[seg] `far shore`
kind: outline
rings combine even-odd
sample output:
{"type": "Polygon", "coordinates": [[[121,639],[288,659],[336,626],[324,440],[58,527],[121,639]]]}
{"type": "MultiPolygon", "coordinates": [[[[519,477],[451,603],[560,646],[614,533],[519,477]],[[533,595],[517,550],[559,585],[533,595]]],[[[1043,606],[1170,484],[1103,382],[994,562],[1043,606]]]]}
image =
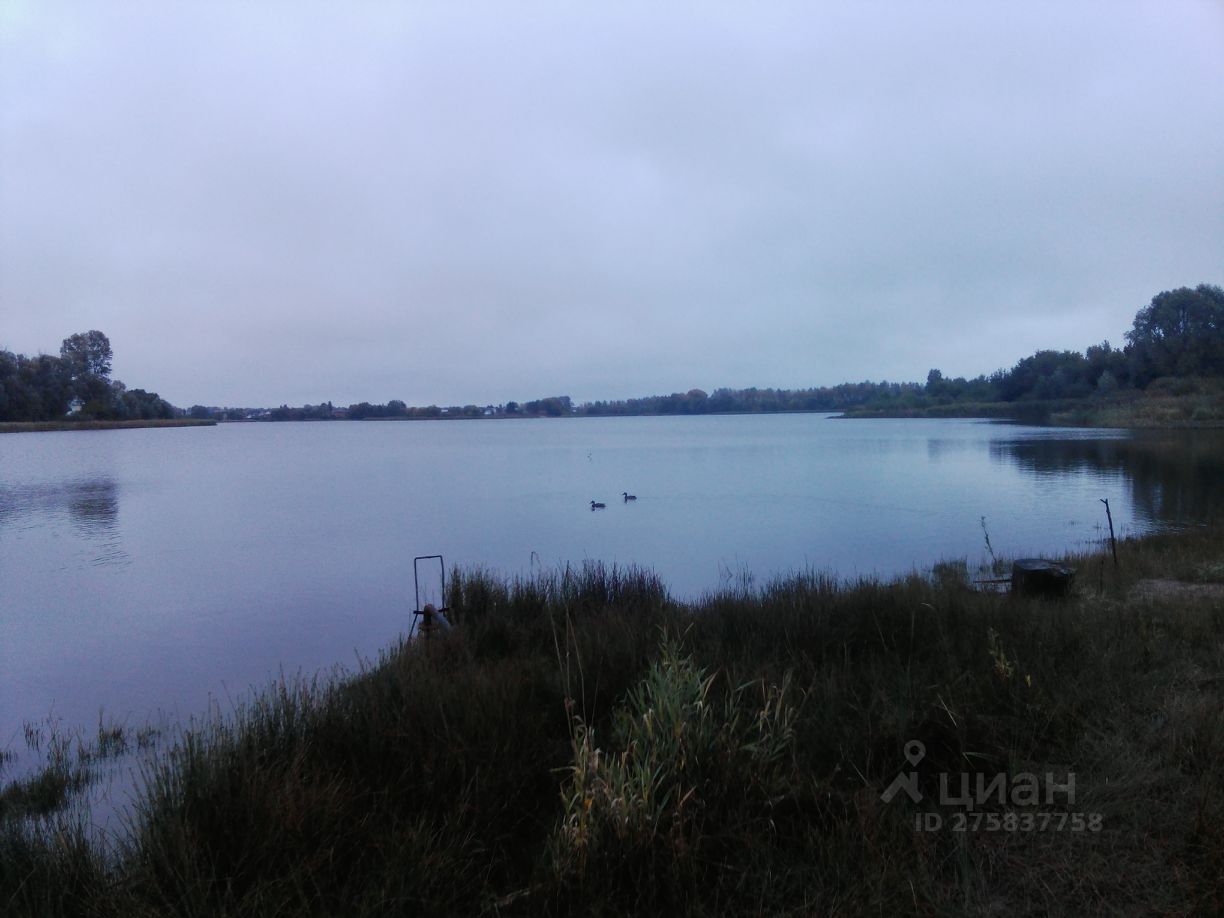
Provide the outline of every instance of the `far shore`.
{"type": "Polygon", "coordinates": [[[952,403],[920,406],[858,407],[848,409],[838,416],[842,419],[909,418],[979,418],[1043,426],[1143,429],[1189,429],[1224,428],[1224,399],[1212,393],[1191,393],[1130,396],[1106,399],[1077,399],[976,403],[952,403]]]}
{"type": "MultiPolygon", "coordinates": [[[[846,420],[897,418],[938,419],[981,419],[1038,426],[1139,429],[1224,429],[1224,397],[1214,392],[1127,394],[1107,398],[1034,400],[1011,402],[956,402],[937,404],[877,405],[790,411],[752,412],[716,412],[688,414],[637,413],[619,414],[572,414],[559,417],[655,417],[706,416],[716,414],[823,414],[846,420]]],[[[446,414],[429,417],[409,415],[372,415],[361,418],[244,419],[184,418],[140,420],[61,420],[30,422],[0,422],[0,433],[38,432],[163,427],[214,426],[219,423],[281,423],[287,420],[320,421],[346,420],[389,421],[438,420],[446,421],[535,419],[549,416],[524,414],[489,416],[446,414]]]]}
{"type": "Polygon", "coordinates": [[[91,420],[73,421],[69,420],[26,422],[0,422],[0,433],[47,432],[58,431],[101,430],[142,428],[215,426],[217,421],[209,419],[177,418],[171,419],[128,420],[91,420]]]}

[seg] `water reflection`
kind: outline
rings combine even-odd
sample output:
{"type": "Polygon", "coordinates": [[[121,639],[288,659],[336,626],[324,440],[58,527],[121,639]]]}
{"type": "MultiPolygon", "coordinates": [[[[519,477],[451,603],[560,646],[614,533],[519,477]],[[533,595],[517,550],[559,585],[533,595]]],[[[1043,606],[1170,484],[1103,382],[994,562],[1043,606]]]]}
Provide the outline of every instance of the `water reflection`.
{"type": "Polygon", "coordinates": [[[94,479],[75,483],[67,491],[66,500],[69,513],[76,529],[83,535],[103,537],[115,532],[118,516],[118,487],[112,479],[94,479]]]}
{"type": "Polygon", "coordinates": [[[119,520],[119,486],[113,478],[105,475],[59,482],[13,487],[0,486],[0,528],[19,532],[42,527],[54,530],[64,523],[69,524],[72,532],[89,544],[89,563],[96,565],[108,565],[126,562],[127,555],[123,548],[119,520]]]}
{"type": "Polygon", "coordinates": [[[1098,439],[1050,437],[996,441],[991,444],[992,461],[1004,462],[1039,475],[1057,476],[1072,473],[1087,473],[1121,479],[1129,487],[1136,514],[1152,524],[1178,526],[1215,520],[1224,516],[1224,430],[1140,432],[1128,437],[1098,439]]]}

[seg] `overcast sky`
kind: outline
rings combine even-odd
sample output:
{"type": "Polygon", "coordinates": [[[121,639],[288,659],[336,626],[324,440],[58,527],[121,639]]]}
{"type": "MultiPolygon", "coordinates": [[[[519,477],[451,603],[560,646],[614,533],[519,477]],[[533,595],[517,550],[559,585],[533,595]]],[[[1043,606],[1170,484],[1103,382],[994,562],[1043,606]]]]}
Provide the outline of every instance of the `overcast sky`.
{"type": "Polygon", "coordinates": [[[64,336],[97,327],[112,339],[115,377],[184,406],[404,400],[410,404],[483,404],[569,393],[578,402],[725,386],[802,387],[865,379],[922,380],[930,367],[969,376],[1010,365],[1038,348],[1082,348],[1107,338],[1116,343],[1157,291],[1224,279],[1224,2],[1076,3],[702,3],[80,2],[0,0],[0,348],[56,353],[64,336]]]}

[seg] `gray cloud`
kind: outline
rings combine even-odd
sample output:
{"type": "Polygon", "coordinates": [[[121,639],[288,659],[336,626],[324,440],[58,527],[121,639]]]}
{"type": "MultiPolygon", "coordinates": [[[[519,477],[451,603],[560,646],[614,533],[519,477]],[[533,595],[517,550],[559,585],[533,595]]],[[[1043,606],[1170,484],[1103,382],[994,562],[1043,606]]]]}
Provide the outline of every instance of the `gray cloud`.
{"type": "Polygon", "coordinates": [[[566,392],[581,400],[725,385],[804,386],[866,378],[921,379],[930,366],[970,375],[1008,365],[1039,347],[1079,347],[1122,334],[1138,308],[1162,288],[1224,280],[1224,13],[1217,4],[921,5],[610,5],[598,10],[559,5],[244,3],[122,3],[95,6],[10,4],[0,20],[0,347],[55,351],[62,336],[96,326],[113,338],[116,376],[181,403],[258,404],[400,399],[413,403],[492,402],[566,392]]]}

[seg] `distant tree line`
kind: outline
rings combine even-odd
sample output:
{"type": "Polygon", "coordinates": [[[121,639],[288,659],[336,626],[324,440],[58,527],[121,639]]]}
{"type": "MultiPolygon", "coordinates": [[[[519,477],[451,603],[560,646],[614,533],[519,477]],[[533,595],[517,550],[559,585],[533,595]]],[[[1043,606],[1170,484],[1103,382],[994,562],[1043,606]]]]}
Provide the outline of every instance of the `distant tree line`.
{"type": "Polygon", "coordinates": [[[1158,294],[1136,316],[1123,348],[1116,348],[1107,341],[1088,347],[1086,352],[1043,350],[1020,360],[1015,366],[971,379],[945,377],[939,369],[931,369],[924,383],[865,382],[810,389],[718,389],[709,395],[699,389],[664,396],[589,403],[578,408],[579,415],[609,415],[739,413],[806,411],[838,411],[855,407],[902,408],[961,403],[998,403],[1074,399],[1111,395],[1123,389],[1142,390],[1158,379],[1173,377],[1224,377],[1224,289],[1203,283],[1194,289],[1184,287],[1158,294]]]}
{"type": "Polygon", "coordinates": [[[614,401],[597,401],[580,406],[577,413],[591,416],[660,414],[665,415],[807,411],[838,411],[850,408],[921,408],[933,405],[1018,402],[1075,399],[1111,395],[1123,389],[1141,390],[1162,377],[1224,377],[1224,289],[1203,283],[1194,289],[1184,287],[1158,294],[1136,316],[1123,348],[1116,348],[1107,341],[1088,347],[1086,352],[1043,350],[1020,360],[1013,367],[971,379],[945,377],[939,369],[931,369],[924,383],[865,382],[810,389],[718,389],[709,395],[699,389],[669,395],[614,401]]]}
{"type": "Polygon", "coordinates": [[[1013,367],[971,379],[945,377],[940,369],[931,369],[924,382],[868,381],[805,389],[716,388],[711,394],[696,388],[683,393],[575,404],[567,395],[493,405],[411,407],[396,398],[382,405],[363,402],[339,408],[328,402],[296,408],[238,409],[193,406],[189,413],[198,417],[265,420],[408,419],[671,415],[840,411],[855,408],[903,409],[962,404],[1031,402],[1106,397],[1125,390],[1143,390],[1156,380],[1171,377],[1224,377],[1224,290],[1215,285],[1202,284],[1159,293],[1137,313],[1124,347],[1118,348],[1105,341],[1081,351],[1041,350],[1017,362],[1013,367]]]}
{"type": "Polygon", "coordinates": [[[1124,389],[1142,390],[1158,379],[1174,377],[1224,377],[1224,290],[1217,286],[1202,284],[1192,289],[1185,287],[1157,294],[1148,305],[1138,311],[1123,348],[1115,348],[1107,341],[1088,347],[1085,352],[1043,350],[1020,360],[1014,367],[973,379],[945,378],[939,370],[931,369],[921,392],[910,396],[914,404],[951,404],[959,402],[1012,402],[1085,398],[1110,395],[1124,389]]]}
{"type": "Polygon", "coordinates": [[[335,406],[331,401],[298,407],[283,405],[278,408],[240,408],[194,405],[188,411],[188,416],[221,420],[263,420],[270,421],[398,419],[453,419],[497,417],[554,417],[571,416],[580,411],[568,396],[555,396],[521,403],[513,401],[502,404],[436,406],[411,407],[401,400],[393,399],[385,403],[360,402],[345,407],[335,406]]]}
{"type": "Polygon", "coordinates": [[[864,404],[873,400],[898,398],[907,393],[920,393],[921,385],[914,383],[894,383],[886,382],[845,383],[837,386],[794,390],[769,388],[715,389],[711,395],[700,389],[692,389],[687,392],[615,401],[598,401],[585,404],[578,409],[579,414],[590,416],[677,415],[735,413],[763,413],[833,411],[864,404]]]}
{"type": "Polygon", "coordinates": [[[31,357],[0,349],[0,421],[37,421],[60,420],[70,416],[83,420],[145,420],[175,417],[177,410],[155,393],[139,389],[129,389],[120,381],[110,379],[113,354],[109,339],[100,331],[93,330],[63,339],[59,356],[41,354],[31,357]]]}

